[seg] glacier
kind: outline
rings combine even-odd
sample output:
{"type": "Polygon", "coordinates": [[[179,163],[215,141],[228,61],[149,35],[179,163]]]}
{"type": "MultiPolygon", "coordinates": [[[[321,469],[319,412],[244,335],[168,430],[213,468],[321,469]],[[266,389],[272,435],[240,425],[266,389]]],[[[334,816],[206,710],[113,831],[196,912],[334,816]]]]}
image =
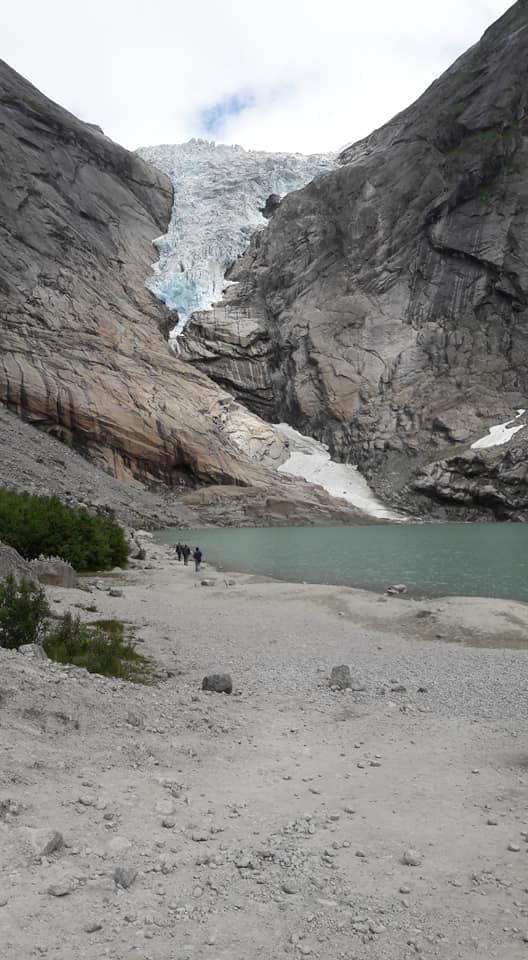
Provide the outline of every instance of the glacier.
{"type": "Polygon", "coordinates": [[[222,144],[195,138],[183,144],[151,146],[138,149],[138,154],[170,177],[174,188],[173,211],[167,234],[154,241],[160,256],[146,285],[171,309],[177,310],[179,321],[171,335],[176,337],[194,311],[208,308],[221,297],[226,285],[225,272],[246,248],[254,231],[268,222],[260,212],[270,194],[282,195],[301,188],[316,176],[336,167],[336,154],[305,155],[247,150],[240,146],[222,144]]]}
{"type": "MultiPolygon", "coordinates": [[[[170,177],[174,188],[174,200],[171,221],[166,234],[155,241],[159,256],[146,286],[170,308],[177,311],[178,319],[171,333],[172,348],[178,351],[178,337],[193,312],[207,309],[220,300],[230,281],[225,279],[226,270],[245,251],[254,232],[265,227],[268,221],[261,212],[271,194],[282,196],[304,186],[315,177],[337,167],[337,154],[304,155],[247,150],[237,145],[228,145],[192,138],[188,143],[139,148],[138,154],[170,177]]],[[[243,429],[236,440],[243,451],[258,460],[269,455],[279,472],[304,479],[322,487],[332,496],[342,499],[375,518],[396,521],[405,519],[378,501],[355,465],[334,463],[323,443],[302,435],[286,424],[269,425],[263,422],[264,432],[249,439],[243,429]]]]}

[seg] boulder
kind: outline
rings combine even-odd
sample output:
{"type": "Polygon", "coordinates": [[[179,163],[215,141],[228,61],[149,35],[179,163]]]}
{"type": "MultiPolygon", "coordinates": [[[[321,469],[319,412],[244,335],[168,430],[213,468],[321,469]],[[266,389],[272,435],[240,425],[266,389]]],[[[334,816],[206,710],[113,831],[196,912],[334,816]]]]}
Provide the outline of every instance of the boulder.
{"type": "Polygon", "coordinates": [[[37,558],[30,561],[30,567],[33,573],[40,582],[47,585],[58,586],[68,588],[74,588],[78,586],[78,578],[76,572],[71,564],[59,557],[46,557],[42,555],[37,558]]]}
{"type": "Polygon", "coordinates": [[[0,580],[4,579],[11,573],[19,583],[21,579],[26,579],[36,584],[36,578],[29,563],[13,548],[3,543],[0,543],[0,580]]]}
{"type": "Polygon", "coordinates": [[[204,677],[202,683],[202,690],[228,694],[232,694],[232,680],[231,675],[227,673],[223,674],[211,674],[204,677]]]}
{"type": "Polygon", "coordinates": [[[341,690],[352,688],[352,679],[349,665],[339,665],[332,668],[331,674],[329,680],[329,687],[341,690]]]}
{"type": "Polygon", "coordinates": [[[388,587],[386,593],[393,596],[398,595],[402,595],[407,593],[407,589],[406,585],[402,584],[396,584],[388,587]]]}

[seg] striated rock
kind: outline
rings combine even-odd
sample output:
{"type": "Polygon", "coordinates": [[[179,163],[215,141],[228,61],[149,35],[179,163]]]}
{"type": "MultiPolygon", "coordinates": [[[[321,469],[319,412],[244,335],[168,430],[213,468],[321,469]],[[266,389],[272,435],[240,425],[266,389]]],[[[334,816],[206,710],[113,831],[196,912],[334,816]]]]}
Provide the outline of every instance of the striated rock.
{"type": "Polygon", "coordinates": [[[172,185],[162,173],[48,100],[7,65],[0,62],[0,122],[2,126],[2,154],[0,160],[0,300],[1,319],[0,398],[8,408],[82,452],[115,476],[187,485],[196,481],[266,484],[268,478],[257,462],[280,456],[281,445],[273,431],[244,410],[202,374],[176,359],[162,335],[170,313],[144,286],[153,257],[152,241],[168,225],[172,204],[172,185]]]}
{"type": "Polygon", "coordinates": [[[266,230],[256,233],[246,254],[233,266],[224,304],[206,316],[201,314],[183,335],[184,354],[259,414],[288,423],[328,443],[335,457],[358,463],[380,493],[401,493],[402,503],[416,495],[412,477],[423,496],[450,507],[462,503],[474,513],[528,518],[526,503],[521,503],[522,465],[507,464],[509,444],[498,449],[495,459],[479,452],[480,476],[471,475],[475,458],[452,459],[491,426],[528,404],[528,122],[525,93],[528,81],[528,28],[526,0],[520,0],[416,102],[383,127],[341,153],[341,168],[321,175],[303,189],[284,198],[266,230]],[[427,463],[450,464],[427,470],[427,463]]]}

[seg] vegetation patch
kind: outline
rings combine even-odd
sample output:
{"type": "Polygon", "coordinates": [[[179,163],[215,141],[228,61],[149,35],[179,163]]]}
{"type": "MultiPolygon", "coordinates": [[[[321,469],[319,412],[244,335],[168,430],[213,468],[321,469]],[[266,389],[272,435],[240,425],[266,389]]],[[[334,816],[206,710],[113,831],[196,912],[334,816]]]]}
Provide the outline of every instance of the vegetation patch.
{"type": "Polygon", "coordinates": [[[90,514],[85,508],[72,508],[53,497],[42,497],[0,488],[0,540],[13,547],[26,559],[33,559],[41,554],[59,556],[70,563],[78,572],[109,569],[115,566],[124,566],[127,562],[129,550],[123,530],[111,517],[100,514],[90,514]]]}
{"type": "Polygon", "coordinates": [[[138,683],[148,683],[152,678],[152,668],[147,658],[137,652],[133,643],[124,638],[124,624],[119,621],[102,621],[90,624],[80,622],[79,618],[66,613],[55,627],[50,630],[43,643],[44,650],[50,658],[61,664],[71,664],[85,669],[89,672],[122,679],[138,683]]]}
{"type": "Polygon", "coordinates": [[[41,587],[28,580],[18,581],[10,574],[4,581],[0,581],[0,647],[17,650],[21,645],[31,643],[41,644],[48,657],[61,664],[71,664],[85,669],[89,672],[139,683],[153,682],[153,666],[148,659],[136,651],[134,643],[125,637],[125,625],[119,620],[101,620],[90,623],[82,623],[79,617],[67,613],[60,617],[53,617],[45,594],[41,587]]]}

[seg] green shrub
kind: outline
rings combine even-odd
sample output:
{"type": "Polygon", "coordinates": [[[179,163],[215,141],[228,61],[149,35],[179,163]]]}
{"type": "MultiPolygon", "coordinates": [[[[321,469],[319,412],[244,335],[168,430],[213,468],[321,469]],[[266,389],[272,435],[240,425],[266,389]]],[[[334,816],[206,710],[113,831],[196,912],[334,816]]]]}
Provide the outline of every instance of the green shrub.
{"type": "Polygon", "coordinates": [[[13,547],[26,559],[31,559],[41,554],[59,556],[68,561],[78,572],[110,569],[114,566],[124,566],[128,558],[129,548],[123,531],[117,523],[106,515],[93,515],[83,508],[68,507],[56,498],[34,496],[27,493],[18,493],[5,489],[0,489],[0,540],[13,547]]]}
{"type": "Polygon", "coordinates": [[[71,664],[84,668],[89,672],[136,682],[146,682],[150,679],[151,669],[148,660],[137,652],[132,644],[124,639],[124,625],[119,621],[100,621],[94,624],[81,623],[79,617],[74,618],[70,613],[66,613],[54,629],[49,632],[42,646],[50,659],[63,664],[71,664]]]}
{"type": "Polygon", "coordinates": [[[11,573],[5,580],[0,580],[0,646],[9,649],[18,649],[22,644],[39,643],[42,639],[45,633],[50,612],[45,593],[41,587],[24,578],[19,583],[11,573]]]}

